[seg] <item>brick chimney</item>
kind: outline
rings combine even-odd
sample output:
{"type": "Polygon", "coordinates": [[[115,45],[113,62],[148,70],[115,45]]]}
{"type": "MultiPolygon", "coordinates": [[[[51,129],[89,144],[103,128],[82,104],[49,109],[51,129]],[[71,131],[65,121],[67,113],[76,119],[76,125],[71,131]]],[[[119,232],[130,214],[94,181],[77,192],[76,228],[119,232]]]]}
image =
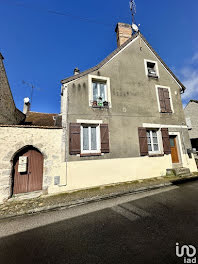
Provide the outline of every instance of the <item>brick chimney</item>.
{"type": "Polygon", "coordinates": [[[132,29],[131,25],[123,23],[118,23],[116,27],[115,31],[117,34],[117,46],[119,47],[129,39],[132,37],[132,29]]]}

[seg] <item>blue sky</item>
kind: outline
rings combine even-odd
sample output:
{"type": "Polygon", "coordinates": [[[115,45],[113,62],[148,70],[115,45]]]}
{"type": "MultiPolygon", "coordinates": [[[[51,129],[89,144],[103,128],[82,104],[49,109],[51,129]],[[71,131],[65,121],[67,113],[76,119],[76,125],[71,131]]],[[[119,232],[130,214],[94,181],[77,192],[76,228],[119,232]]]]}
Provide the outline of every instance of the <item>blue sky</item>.
{"type": "MultiPolygon", "coordinates": [[[[31,111],[58,113],[60,109],[60,80],[72,75],[74,67],[78,67],[82,71],[95,65],[103,59],[116,48],[116,35],[114,31],[117,22],[131,23],[131,18],[129,6],[129,0],[102,0],[98,1],[88,0],[81,1],[49,0],[23,0],[19,1],[9,0],[0,0],[0,50],[5,58],[4,62],[15,101],[18,108],[22,109],[24,97],[30,96],[30,87],[21,81],[33,84],[35,86],[31,111]],[[66,14],[60,15],[49,12],[49,10],[66,14]]],[[[198,99],[198,36],[197,32],[198,24],[197,14],[198,10],[198,1],[170,0],[163,1],[155,0],[136,0],[137,11],[136,22],[141,24],[140,29],[142,33],[167,64],[187,87],[186,93],[182,96],[184,105],[190,99],[198,99]]]]}

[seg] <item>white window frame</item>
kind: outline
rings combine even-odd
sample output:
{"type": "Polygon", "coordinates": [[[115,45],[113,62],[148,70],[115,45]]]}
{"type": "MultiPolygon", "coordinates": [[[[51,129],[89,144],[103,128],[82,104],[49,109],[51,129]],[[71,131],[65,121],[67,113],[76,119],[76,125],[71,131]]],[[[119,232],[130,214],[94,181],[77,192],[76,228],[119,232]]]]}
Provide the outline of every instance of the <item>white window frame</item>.
{"type": "Polygon", "coordinates": [[[170,99],[170,103],[172,112],[173,115],[174,111],[172,99],[172,96],[170,87],[158,85],[155,85],[156,90],[156,94],[158,106],[159,113],[160,112],[161,114],[161,110],[159,97],[158,88],[164,88],[168,89],[170,99]]]}
{"type": "Polygon", "coordinates": [[[111,104],[111,99],[110,82],[110,78],[108,77],[99,76],[95,75],[90,75],[89,73],[88,78],[89,95],[89,106],[93,107],[92,106],[93,98],[93,84],[94,80],[96,83],[97,81],[100,82],[104,82],[106,83],[105,98],[105,99],[108,103],[108,107],[110,108],[112,107],[111,104]]]}
{"type": "MultiPolygon", "coordinates": [[[[92,86],[94,82],[95,84],[96,82],[97,88],[98,97],[100,97],[100,92],[101,92],[100,88],[100,84],[103,83],[104,85],[104,96],[105,94],[104,98],[105,96],[105,101],[107,101],[107,83],[105,82],[101,82],[93,80],[92,82],[92,86]]],[[[93,94],[93,91],[92,92],[93,94]]]]}
{"type": "Polygon", "coordinates": [[[81,124],[81,154],[96,153],[101,153],[101,148],[100,131],[100,125],[98,124],[92,124],[89,123],[85,124],[81,124]],[[96,126],[96,139],[97,149],[95,150],[83,150],[83,128],[84,126],[88,126],[89,128],[89,134],[88,132],[89,140],[89,148],[91,145],[91,126],[94,126],[92,125],[96,126]]]}
{"type": "Polygon", "coordinates": [[[145,71],[145,73],[148,78],[153,78],[148,76],[148,71],[147,62],[154,63],[155,65],[156,75],[159,79],[160,77],[159,73],[158,62],[157,61],[147,60],[149,59],[144,59],[145,71]]]}
{"type": "MultiPolygon", "coordinates": [[[[149,155],[162,154],[162,137],[160,129],[152,128],[146,128],[146,131],[150,131],[151,135],[150,133],[151,142],[151,146],[153,150],[153,139],[151,131],[154,130],[157,132],[158,149],[158,151],[153,151],[155,150],[149,151],[148,152],[149,155]]],[[[147,144],[148,146],[148,141],[147,144]]]]}

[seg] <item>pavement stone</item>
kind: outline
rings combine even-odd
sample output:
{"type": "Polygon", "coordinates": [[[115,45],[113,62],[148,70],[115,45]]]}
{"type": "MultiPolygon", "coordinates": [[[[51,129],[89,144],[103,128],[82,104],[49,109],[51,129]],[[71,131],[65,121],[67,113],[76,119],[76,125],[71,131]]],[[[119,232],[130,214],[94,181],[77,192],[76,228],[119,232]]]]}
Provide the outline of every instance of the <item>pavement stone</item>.
{"type": "Polygon", "coordinates": [[[17,216],[18,215],[28,214],[55,209],[61,207],[70,207],[78,205],[119,196],[126,194],[146,191],[148,190],[162,188],[173,184],[177,184],[183,181],[184,182],[188,180],[198,180],[198,173],[191,176],[185,177],[181,179],[181,177],[171,176],[153,178],[146,180],[136,181],[111,185],[107,186],[102,186],[95,188],[83,190],[76,191],[72,193],[64,193],[53,195],[45,195],[33,198],[23,200],[13,199],[13,198],[4,203],[0,205],[0,219],[17,216]]]}

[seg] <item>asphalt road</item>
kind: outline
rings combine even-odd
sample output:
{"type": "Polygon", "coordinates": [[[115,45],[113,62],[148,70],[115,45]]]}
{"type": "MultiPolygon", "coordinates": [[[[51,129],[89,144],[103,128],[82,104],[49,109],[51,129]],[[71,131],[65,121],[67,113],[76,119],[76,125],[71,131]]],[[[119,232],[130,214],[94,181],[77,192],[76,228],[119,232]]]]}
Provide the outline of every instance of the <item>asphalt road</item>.
{"type": "Polygon", "coordinates": [[[191,182],[182,185],[136,195],[131,195],[81,206],[35,215],[0,221],[0,264],[19,263],[31,264],[32,263],[58,263],[79,264],[84,263],[88,264],[109,263],[115,264],[120,263],[162,263],[184,263],[184,257],[178,258],[175,253],[175,246],[178,241],[180,245],[189,244],[194,245],[197,249],[197,258],[198,256],[198,182],[191,182]]]}

